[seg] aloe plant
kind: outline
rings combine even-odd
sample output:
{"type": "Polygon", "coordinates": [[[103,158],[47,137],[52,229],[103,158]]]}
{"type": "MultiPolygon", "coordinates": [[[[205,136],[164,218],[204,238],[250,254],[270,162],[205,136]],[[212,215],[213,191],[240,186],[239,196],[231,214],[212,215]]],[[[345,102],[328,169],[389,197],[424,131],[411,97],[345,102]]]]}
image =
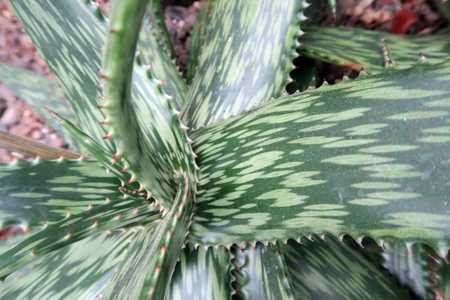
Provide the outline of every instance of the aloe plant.
{"type": "MultiPolygon", "coordinates": [[[[115,0],[111,16],[107,18],[93,2],[80,0],[34,1],[11,0],[12,7],[59,82],[53,81],[1,64],[2,81],[25,97],[71,141],[71,150],[60,150],[6,134],[0,135],[0,146],[36,156],[33,160],[0,164],[0,231],[17,233],[0,242],[0,299],[412,299],[448,299],[450,295],[450,268],[447,261],[450,238],[450,84],[450,61],[448,57],[448,31],[425,38],[410,39],[360,30],[356,34],[340,28],[304,27],[305,15],[315,7],[302,0],[214,1],[205,5],[191,39],[187,76],[183,78],[174,63],[171,43],[163,24],[162,8],[157,0],[115,0]],[[366,70],[358,79],[290,95],[285,92],[293,66],[292,60],[301,54],[366,70]],[[368,50],[354,50],[371,44],[368,50]]],[[[300,85],[308,85],[312,76],[303,76],[300,85]]]]}

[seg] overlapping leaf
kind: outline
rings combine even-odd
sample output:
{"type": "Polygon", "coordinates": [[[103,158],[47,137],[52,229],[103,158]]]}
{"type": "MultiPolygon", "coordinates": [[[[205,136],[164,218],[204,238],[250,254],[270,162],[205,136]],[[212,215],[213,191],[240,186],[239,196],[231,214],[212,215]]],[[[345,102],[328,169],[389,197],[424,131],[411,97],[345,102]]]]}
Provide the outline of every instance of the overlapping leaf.
{"type": "Polygon", "coordinates": [[[168,287],[177,260],[181,253],[181,247],[183,246],[192,215],[193,200],[194,194],[191,188],[188,177],[185,176],[179,180],[178,191],[174,204],[159,223],[147,225],[130,246],[130,252],[127,257],[121,265],[120,269],[105,292],[108,299],[122,299],[126,298],[137,299],[163,299],[168,287]]]}
{"type": "Polygon", "coordinates": [[[345,65],[353,68],[359,70],[363,68],[366,72],[376,74],[388,68],[403,69],[411,67],[425,61],[432,63],[438,63],[447,59],[450,48],[450,34],[448,31],[424,37],[412,37],[396,35],[378,31],[371,31],[357,28],[331,27],[319,27],[312,26],[304,28],[305,34],[301,38],[300,52],[309,57],[340,65],[345,65]]]}
{"type": "Polygon", "coordinates": [[[204,47],[198,59],[196,73],[194,77],[188,99],[189,103],[184,118],[195,128],[216,122],[264,103],[272,96],[280,96],[286,83],[288,73],[292,67],[292,60],[295,55],[296,39],[299,33],[298,22],[303,17],[302,10],[306,5],[304,1],[273,1],[269,0],[259,1],[233,1],[219,0],[212,3],[212,12],[205,33],[204,47]]]}
{"type": "Polygon", "coordinates": [[[12,0],[11,4],[17,16],[23,23],[26,31],[32,39],[39,52],[48,64],[53,74],[57,77],[65,95],[72,105],[78,122],[86,132],[96,140],[101,141],[105,131],[97,122],[103,119],[102,113],[97,109],[97,99],[101,94],[98,77],[106,27],[96,17],[87,4],[79,0],[46,1],[40,0],[31,2],[19,0],[12,0]]]}
{"type": "Polygon", "coordinates": [[[450,76],[450,61],[439,65],[419,66],[412,69],[374,76],[300,95],[287,97],[245,115],[196,132],[194,136],[202,170],[196,220],[193,229],[192,240],[208,244],[224,244],[248,240],[266,240],[299,236],[313,232],[348,233],[354,237],[367,234],[378,238],[390,236],[403,240],[422,240],[436,247],[443,247],[450,242],[449,196],[450,153],[447,149],[450,142],[449,111],[450,91],[448,83],[450,76]]]}
{"type": "Polygon", "coordinates": [[[0,220],[3,227],[16,224],[24,226],[31,232],[5,252],[0,253],[0,277],[3,277],[32,260],[37,255],[41,255],[58,249],[79,240],[100,230],[112,230],[155,221],[158,217],[157,213],[149,206],[145,198],[137,199],[129,196],[125,197],[118,191],[117,180],[112,177],[103,174],[103,169],[93,162],[59,162],[44,161],[36,164],[22,162],[12,166],[2,166],[1,186],[3,195],[0,202],[1,211],[0,220]]]}
{"type": "Polygon", "coordinates": [[[147,190],[151,191],[154,195],[166,208],[170,207],[176,193],[176,172],[184,172],[194,179],[194,164],[191,147],[187,143],[187,138],[169,96],[165,94],[159,81],[148,82],[141,76],[137,76],[144,70],[138,69],[133,75],[134,58],[137,41],[147,2],[140,0],[117,2],[111,19],[109,40],[105,58],[103,75],[105,94],[105,108],[110,122],[111,130],[106,137],[114,139],[117,144],[118,154],[123,156],[133,175],[142,185],[147,190]],[[133,83],[137,83],[136,93],[132,93],[133,83]]]}
{"type": "Polygon", "coordinates": [[[35,258],[34,262],[13,274],[0,284],[0,298],[7,300],[38,298],[47,299],[94,299],[102,295],[102,291],[111,279],[126,251],[128,244],[133,236],[133,232],[123,233],[119,231],[111,234],[101,233],[51,253],[41,258],[35,258]]]}

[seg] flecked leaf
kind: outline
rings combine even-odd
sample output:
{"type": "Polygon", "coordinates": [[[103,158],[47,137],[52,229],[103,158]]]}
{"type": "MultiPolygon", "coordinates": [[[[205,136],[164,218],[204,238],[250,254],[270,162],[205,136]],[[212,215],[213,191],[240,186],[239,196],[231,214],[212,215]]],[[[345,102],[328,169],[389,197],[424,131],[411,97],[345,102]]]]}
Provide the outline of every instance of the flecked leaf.
{"type": "Polygon", "coordinates": [[[48,254],[14,273],[3,282],[0,282],[0,298],[5,300],[28,299],[44,299],[48,300],[71,299],[96,299],[110,280],[126,250],[133,233],[115,232],[111,234],[100,233],[48,254]]]}
{"type": "Polygon", "coordinates": [[[43,0],[34,1],[12,0],[10,2],[17,16],[23,23],[26,31],[32,39],[42,57],[46,60],[52,72],[57,78],[64,93],[71,104],[81,128],[91,136],[98,141],[102,141],[105,131],[97,122],[103,119],[103,115],[97,108],[97,99],[101,94],[98,77],[106,26],[98,20],[89,5],[80,0],[47,1],[43,0]]]}
{"type": "Polygon", "coordinates": [[[188,231],[192,215],[193,197],[195,196],[191,188],[188,177],[184,176],[184,178],[180,178],[177,195],[173,205],[157,225],[153,224],[147,225],[130,246],[130,249],[119,270],[108,287],[105,292],[107,299],[163,299],[169,285],[171,277],[178,259],[188,231]]]}
{"type": "MultiPolygon", "coordinates": [[[[2,186],[6,193],[2,200],[2,224],[10,225],[24,222],[31,232],[26,238],[6,251],[0,254],[0,278],[9,274],[30,261],[37,255],[42,255],[60,248],[84,238],[101,230],[112,230],[130,226],[136,224],[144,224],[152,222],[158,218],[158,214],[143,197],[139,199],[123,194],[115,189],[114,185],[108,187],[108,177],[104,175],[94,178],[100,182],[95,183],[90,176],[93,176],[92,168],[87,168],[91,173],[82,177],[82,173],[77,177],[66,172],[65,176],[55,177],[55,171],[51,162],[43,162],[34,166],[21,168],[22,176],[18,176],[18,171],[13,172],[13,178],[3,177],[2,181],[8,184],[2,186]],[[49,173],[53,171],[53,176],[45,181],[46,184],[36,188],[35,185],[43,179],[35,179],[42,163],[49,173]],[[65,193],[63,197],[58,197],[58,191],[65,193]],[[83,180],[90,180],[85,188],[83,180]],[[67,177],[71,178],[68,183],[63,180],[67,177]],[[63,184],[57,184],[59,178],[63,184]],[[20,189],[15,187],[20,183],[20,189]],[[102,188],[101,182],[106,186],[102,188]]],[[[68,168],[77,170],[82,169],[68,164],[68,168]]],[[[68,172],[61,166],[61,170],[68,172]]]]}
{"type": "Polygon", "coordinates": [[[283,1],[259,0],[239,1],[216,0],[212,4],[212,13],[206,29],[205,46],[202,50],[198,59],[198,67],[188,97],[188,106],[184,116],[185,120],[194,128],[213,123],[248,110],[265,102],[272,97],[276,97],[281,94],[287,82],[287,77],[292,67],[292,60],[296,55],[297,37],[300,33],[299,22],[303,17],[302,11],[306,4],[303,0],[299,1],[289,0],[283,1]]]}
{"type": "MultiPolygon", "coordinates": [[[[170,97],[163,92],[159,82],[145,82],[144,78],[133,76],[134,56],[138,37],[147,2],[143,0],[115,2],[110,24],[110,33],[102,75],[104,79],[105,101],[104,105],[111,128],[105,138],[113,138],[117,145],[118,151],[117,156],[123,156],[132,175],[131,182],[137,179],[144,189],[150,190],[159,202],[168,209],[174,199],[177,186],[176,182],[177,172],[188,174],[194,183],[196,178],[195,171],[196,167],[191,147],[188,143],[188,139],[171,101],[170,97]],[[143,83],[140,90],[142,98],[132,93],[132,77],[134,82],[139,79],[143,83]]],[[[135,68],[138,74],[143,69],[135,68]]]]}
{"type": "Polygon", "coordinates": [[[448,31],[424,37],[416,36],[410,37],[391,34],[379,31],[373,31],[355,28],[333,27],[320,27],[310,26],[304,28],[305,33],[301,38],[300,52],[309,57],[340,65],[346,65],[354,69],[359,70],[363,68],[366,72],[375,74],[383,71],[387,68],[402,69],[408,68],[426,61],[430,63],[438,63],[447,59],[450,48],[450,44],[449,39],[450,35],[448,31]]]}
{"type": "Polygon", "coordinates": [[[313,237],[312,241],[306,238],[300,243],[290,239],[287,244],[279,243],[280,251],[284,258],[288,267],[287,277],[294,295],[295,299],[379,299],[411,299],[407,289],[399,286],[387,272],[381,270],[369,260],[356,251],[342,244],[335,239],[328,237],[324,240],[313,237]]]}
{"type": "Polygon", "coordinates": [[[390,236],[403,240],[423,241],[436,248],[445,247],[450,241],[450,195],[450,154],[449,99],[450,61],[439,65],[423,65],[407,70],[385,73],[298,95],[286,97],[245,115],[193,133],[201,171],[197,211],[191,235],[192,241],[208,244],[227,244],[242,241],[295,237],[310,233],[330,232],[336,234],[345,232],[354,237],[368,235],[377,238],[390,236]]]}
{"type": "Polygon", "coordinates": [[[187,86],[178,69],[175,63],[175,59],[171,57],[172,50],[170,41],[164,25],[164,19],[162,15],[161,2],[152,0],[148,12],[149,17],[144,19],[142,30],[139,36],[138,50],[140,63],[148,68],[147,73],[150,78],[155,78],[164,82],[163,87],[166,93],[172,97],[177,109],[180,110],[184,105],[187,94],[187,86]]]}
{"type": "MultiPolygon", "coordinates": [[[[71,108],[64,96],[56,81],[51,80],[45,77],[21,68],[10,65],[0,64],[0,81],[13,91],[18,97],[23,99],[47,121],[60,134],[65,135],[64,131],[60,128],[59,124],[52,119],[48,117],[45,107],[50,107],[61,115],[68,119],[74,120],[75,117],[71,108]]],[[[66,139],[70,141],[67,137],[66,139]]]]}
{"type": "Polygon", "coordinates": [[[180,261],[177,265],[173,274],[170,287],[168,291],[165,299],[169,300],[182,300],[187,299],[194,300],[217,299],[229,299],[231,294],[231,289],[230,285],[231,279],[230,274],[231,264],[228,250],[223,247],[215,248],[211,247],[207,249],[200,247],[195,250],[187,246],[181,255],[180,261]]]}

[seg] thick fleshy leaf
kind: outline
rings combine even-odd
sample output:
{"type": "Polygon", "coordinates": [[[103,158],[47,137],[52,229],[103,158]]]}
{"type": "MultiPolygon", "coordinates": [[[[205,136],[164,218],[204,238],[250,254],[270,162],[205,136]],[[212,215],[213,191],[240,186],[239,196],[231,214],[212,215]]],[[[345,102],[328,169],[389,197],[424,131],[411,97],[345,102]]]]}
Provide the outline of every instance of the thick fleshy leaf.
{"type": "Polygon", "coordinates": [[[111,279],[134,233],[130,232],[125,233],[116,232],[111,234],[107,233],[101,233],[39,258],[29,265],[14,273],[3,282],[0,282],[0,298],[5,300],[28,299],[46,299],[50,300],[65,299],[96,299],[111,279]]]}
{"type": "Polygon", "coordinates": [[[194,250],[190,247],[186,247],[181,256],[180,261],[176,267],[171,281],[171,285],[165,299],[170,300],[182,300],[187,299],[194,300],[217,299],[229,299],[231,294],[231,275],[230,277],[231,264],[228,250],[223,247],[214,248],[210,247],[207,249],[200,247],[194,250]]]}
{"type": "MultiPolygon", "coordinates": [[[[136,178],[145,189],[151,191],[158,201],[166,208],[170,207],[176,193],[176,172],[186,173],[191,179],[195,179],[195,164],[192,151],[185,132],[181,129],[184,125],[180,122],[171,102],[171,98],[162,92],[158,82],[145,82],[143,77],[133,76],[134,58],[137,41],[147,1],[143,0],[116,1],[111,19],[109,40],[105,58],[103,76],[104,80],[105,98],[104,105],[111,125],[111,130],[106,137],[113,138],[117,144],[118,155],[123,156],[132,175],[132,181],[136,178]],[[142,83],[141,89],[132,94],[132,79],[142,83]]],[[[142,69],[138,69],[137,75],[142,69]]]]}
{"type": "Polygon", "coordinates": [[[206,29],[204,45],[197,63],[198,67],[189,93],[187,110],[184,115],[185,120],[194,128],[204,126],[243,112],[261,104],[281,94],[287,82],[287,77],[292,67],[292,60],[296,55],[297,38],[300,32],[299,21],[303,18],[302,9],[307,5],[305,1],[288,0],[284,1],[260,0],[239,1],[217,0],[212,3],[212,13],[206,29]]]}
{"type": "Polygon", "coordinates": [[[437,65],[421,65],[409,70],[386,73],[281,99],[245,115],[196,132],[193,136],[202,171],[200,180],[197,212],[191,235],[192,240],[207,244],[226,244],[241,241],[296,237],[310,233],[348,233],[354,237],[368,235],[378,238],[391,236],[403,240],[420,240],[438,248],[450,243],[450,162],[450,129],[449,125],[450,89],[450,62],[437,65]]]}
{"type": "Polygon", "coordinates": [[[37,164],[20,168],[9,168],[6,173],[1,179],[4,196],[1,201],[1,222],[3,226],[25,223],[31,234],[7,251],[0,254],[0,277],[4,277],[31,260],[37,255],[42,255],[79,240],[100,230],[112,230],[130,226],[134,224],[145,224],[158,218],[158,214],[150,207],[144,197],[138,199],[123,195],[113,183],[114,179],[108,176],[95,174],[95,168],[89,168],[89,163],[75,163],[82,166],[77,166],[68,163],[59,165],[51,162],[42,162],[37,164]],[[63,176],[57,176],[58,172],[63,172],[63,176]]]}
{"type": "Polygon", "coordinates": [[[113,177],[105,174],[105,170],[96,163],[89,161],[46,161],[34,162],[18,161],[14,163],[0,165],[0,222],[1,228],[10,224],[22,224],[32,229],[46,224],[56,222],[65,218],[69,213],[73,215],[86,210],[90,205],[95,206],[104,204],[105,199],[116,199],[119,181],[113,177]]]}
{"type": "Polygon", "coordinates": [[[447,32],[424,37],[410,37],[391,34],[379,31],[371,31],[357,28],[333,27],[319,27],[312,26],[304,28],[306,34],[301,37],[300,52],[309,57],[340,65],[346,65],[354,69],[359,70],[363,68],[367,73],[378,73],[383,71],[387,68],[404,69],[408,68],[426,61],[430,63],[438,63],[447,59],[450,51],[450,34],[447,30],[447,32]]]}
{"type": "Polygon", "coordinates": [[[47,113],[44,107],[50,107],[59,114],[68,119],[75,119],[73,112],[68,102],[64,98],[64,96],[56,81],[51,80],[45,77],[21,68],[10,65],[0,64],[0,81],[13,91],[16,95],[26,101],[39,113],[41,117],[44,117],[57,132],[64,135],[58,123],[51,118],[47,118],[47,113]]]}
{"type": "Polygon", "coordinates": [[[79,155],[67,150],[53,147],[47,145],[42,143],[37,142],[31,139],[22,137],[5,132],[0,131],[0,148],[5,149],[11,151],[16,151],[21,153],[35,157],[46,159],[59,159],[57,158],[75,159],[79,158],[79,155]]]}
{"type": "Polygon", "coordinates": [[[206,46],[205,42],[206,36],[206,31],[207,25],[211,16],[210,14],[211,12],[212,2],[211,0],[207,0],[202,2],[200,10],[197,15],[196,20],[190,33],[190,36],[188,40],[188,54],[186,70],[186,77],[189,84],[195,75],[198,66],[198,62],[202,49],[206,46]]]}
{"type": "Polygon", "coordinates": [[[163,88],[168,95],[172,96],[179,111],[184,105],[187,94],[187,86],[178,69],[175,63],[175,59],[171,57],[172,52],[170,40],[165,28],[161,5],[160,1],[151,0],[148,12],[149,18],[144,19],[142,30],[139,36],[138,50],[139,54],[139,61],[148,68],[147,73],[150,78],[154,78],[164,82],[163,88]]]}
{"type": "Polygon", "coordinates": [[[192,216],[193,197],[195,196],[191,188],[188,177],[185,176],[179,180],[178,191],[174,204],[159,223],[147,225],[130,246],[130,249],[118,272],[115,276],[105,292],[107,299],[163,299],[169,286],[170,280],[176,264],[181,252],[192,216]]]}
{"type": "Polygon", "coordinates": [[[50,114],[59,121],[60,124],[66,131],[71,138],[73,140],[77,142],[84,154],[87,154],[88,157],[93,157],[108,170],[112,172],[119,180],[120,178],[122,184],[128,181],[130,177],[127,173],[122,161],[118,161],[114,158],[114,154],[91,138],[74,124],[56,113],[50,110],[50,114]]]}
{"type": "Polygon", "coordinates": [[[302,244],[290,239],[287,244],[278,244],[287,266],[287,278],[295,299],[368,299],[411,299],[407,289],[400,287],[392,277],[385,271],[381,270],[363,255],[328,236],[325,240],[313,237],[313,240],[303,239],[302,244]]]}
{"type": "Polygon", "coordinates": [[[97,99],[101,94],[98,77],[106,27],[94,14],[90,6],[81,0],[47,1],[43,0],[33,1],[12,0],[10,2],[18,18],[23,22],[25,30],[29,34],[41,55],[47,62],[52,72],[58,79],[64,93],[71,104],[81,128],[96,140],[101,141],[105,131],[97,122],[103,119],[102,113],[97,108],[97,99]]]}

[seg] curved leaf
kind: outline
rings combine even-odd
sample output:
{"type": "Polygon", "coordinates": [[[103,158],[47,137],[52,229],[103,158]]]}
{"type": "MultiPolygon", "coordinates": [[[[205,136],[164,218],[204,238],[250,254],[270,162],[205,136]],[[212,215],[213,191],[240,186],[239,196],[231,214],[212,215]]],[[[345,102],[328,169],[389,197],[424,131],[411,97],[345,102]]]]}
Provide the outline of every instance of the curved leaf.
{"type": "Polygon", "coordinates": [[[293,0],[279,1],[264,0],[238,1],[217,0],[212,3],[212,13],[206,30],[205,47],[202,51],[198,60],[198,66],[188,98],[188,106],[183,118],[195,128],[210,124],[248,110],[265,102],[272,97],[280,96],[287,82],[287,76],[292,67],[292,59],[296,55],[295,46],[297,37],[299,33],[298,22],[303,17],[302,10],[306,2],[293,0]]]}
{"type": "Polygon", "coordinates": [[[403,240],[423,241],[435,247],[444,246],[450,242],[450,192],[450,154],[449,99],[450,61],[440,65],[418,66],[412,69],[365,78],[303,94],[284,98],[245,115],[197,132],[193,135],[201,171],[197,212],[190,239],[206,244],[228,244],[234,242],[294,237],[326,231],[337,234],[346,232],[355,237],[367,235],[379,238],[391,236],[403,240]]]}
{"type": "Polygon", "coordinates": [[[193,300],[216,299],[229,299],[231,292],[230,282],[231,282],[230,274],[231,264],[228,250],[223,247],[214,248],[210,247],[207,249],[200,247],[195,250],[187,246],[181,255],[180,261],[177,265],[173,274],[170,287],[168,291],[165,299],[169,300],[181,300],[188,299],[193,300]]]}
{"type": "Polygon", "coordinates": [[[43,0],[33,1],[11,0],[11,4],[18,18],[23,22],[25,30],[29,34],[41,55],[47,62],[53,74],[55,74],[67,98],[71,104],[80,125],[84,131],[98,141],[102,141],[105,131],[97,122],[103,119],[103,115],[97,108],[97,99],[101,94],[98,78],[102,50],[105,34],[105,25],[99,21],[84,1],[76,0],[47,1],[43,0]]]}
{"type": "Polygon", "coordinates": [[[64,98],[63,94],[56,82],[45,77],[34,73],[22,68],[4,64],[0,64],[0,81],[13,91],[17,96],[23,99],[37,111],[41,117],[45,118],[54,129],[59,133],[64,135],[64,131],[60,127],[58,123],[51,118],[48,118],[47,113],[44,108],[46,107],[50,107],[58,113],[68,119],[73,119],[75,118],[72,110],[69,104],[64,98]]]}
{"type": "Polygon", "coordinates": [[[304,28],[306,34],[301,37],[300,52],[309,57],[340,65],[345,65],[357,70],[363,69],[369,73],[378,73],[383,71],[387,68],[404,69],[408,68],[426,61],[430,63],[438,63],[447,59],[450,49],[449,32],[420,37],[412,37],[396,35],[378,31],[373,31],[355,28],[350,28],[340,27],[336,28],[330,27],[319,27],[312,26],[304,28]]]}
{"type": "Polygon", "coordinates": [[[187,137],[177,116],[177,111],[174,111],[169,97],[163,93],[156,82],[146,83],[142,77],[134,77],[133,82],[137,81],[142,83],[142,88],[136,91],[141,93],[142,98],[131,93],[135,50],[139,32],[147,3],[145,0],[134,0],[117,2],[113,12],[110,27],[110,34],[106,53],[103,73],[105,93],[105,108],[111,124],[111,130],[106,137],[114,138],[117,143],[119,157],[123,155],[131,171],[132,177],[131,181],[137,179],[144,188],[151,191],[161,204],[166,208],[170,208],[176,192],[175,172],[183,172],[189,174],[190,178],[195,179],[195,164],[191,147],[187,142],[187,137]]]}
{"type": "Polygon", "coordinates": [[[95,206],[104,204],[106,198],[113,199],[117,196],[118,180],[105,174],[105,170],[96,163],[91,161],[46,161],[34,162],[18,161],[11,164],[0,164],[0,223],[2,227],[11,224],[22,224],[32,229],[50,223],[56,222],[66,218],[68,214],[76,214],[86,210],[90,205],[95,206]]]}
{"type": "Polygon", "coordinates": [[[130,246],[130,250],[120,268],[105,292],[107,299],[163,299],[168,288],[171,277],[186,237],[192,214],[193,199],[194,195],[188,178],[185,175],[180,181],[177,195],[174,204],[163,218],[157,225],[153,224],[147,225],[130,246]]]}
{"type": "Polygon", "coordinates": [[[0,283],[0,297],[5,300],[26,299],[38,298],[43,299],[94,299],[99,296],[113,275],[127,248],[128,244],[133,236],[131,232],[124,233],[116,232],[112,234],[101,233],[80,241],[39,258],[34,262],[9,276],[6,280],[0,283]]]}

